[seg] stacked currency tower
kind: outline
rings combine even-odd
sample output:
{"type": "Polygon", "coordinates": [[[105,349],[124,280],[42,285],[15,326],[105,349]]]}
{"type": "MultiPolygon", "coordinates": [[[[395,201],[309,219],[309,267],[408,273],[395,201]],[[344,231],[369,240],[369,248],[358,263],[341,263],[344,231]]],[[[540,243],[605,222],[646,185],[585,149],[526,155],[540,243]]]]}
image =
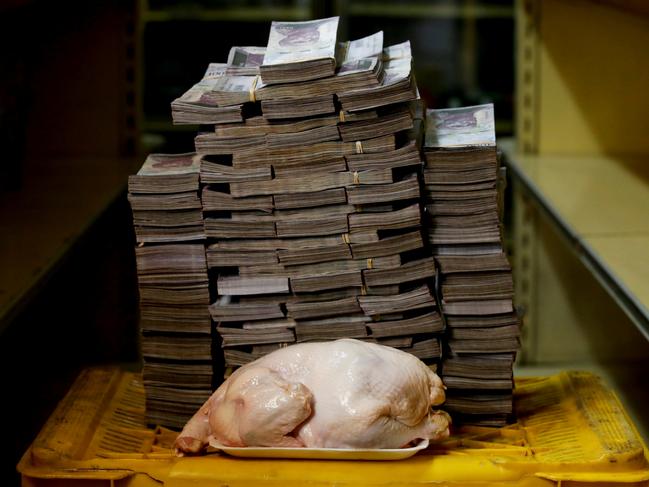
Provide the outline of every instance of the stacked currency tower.
{"type": "Polygon", "coordinates": [[[213,383],[212,337],[210,316],[207,307],[210,302],[207,267],[205,253],[205,238],[199,189],[200,157],[194,154],[162,155],[153,154],[148,157],[139,172],[129,178],[129,195],[138,246],[135,251],[139,286],[141,346],[144,361],[143,376],[146,392],[147,419],[150,423],[178,427],[210,396],[213,383]]]}
{"type": "MultiPolygon", "coordinates": [[[[450,339],[461,338],[459,321],[464,315],[489,314],[456,308],[452,290],[462,294],[467,268],[491,282],[491,265],[509,270],[503,255],[480,245],[454,246],[439,237],[449,225],[462,231],[465,217],[470,225],[482,223],[482,211],[465,210],[460,200],[482,190],[494,191],[497,169],[488,164],[485,188],[453,186],[450,201],[430,192],[430,203],[424,208],[422,145],[425,111],[415,83],[409,42],[383,47],[383,32],[349,42],[337,41],[338,17],[304,22],[273,22],[266,47],[232,47],[226,64],[211,63],[202,79],[171,104],[174,123],[200,125],[193,154],[151,155],[129,185],[139,246],[136,252],[140,280],[145,389],[152,422],[177,427],[212,386],[219,385],[225,372],[292,343],[353,338],[397,347],[437,366],[444,349],[454,356],[463,353],[450,339]],[[446,293],[444,305],[454,324],[454,336],[445,335],[445,321],[439,310],[440,290],[446,293]],[[453,261],[453,256],[469,248],[469,260],[453,261]],[[441,261],[446,280],[439,279],[436,259],[441,261]]],[[[426,188],[437,192],[439,180],[429,179],[440,163],[432,152],[444,148],[428,144],[426,188]]],[[[497,222],[489,212],[488,224],[495,223],[497,236],[489,235],[489,246],[501,241],[497,222]]],[[[462,388],[467,374],[462,372],[449,381],[462,388]]],[[[469,319],[469,329],[485,327],[469,319]]]]}
{"type": "Polygon", "coordinates": [[[502,190],[504,186],[504,168],[499,168],[495,139],[493,105],[427,111],[424,154],[425,160],[424,174],[428,240],[439,269],[441,306],[446,326],[443,357],[440,373],[447,388],[447,400],[444,406],[457,422],[496,426],[504,424],[512,414],[513,362],[519,346],[519,320],[513,308],[513,286],[511,270],[502,241],[502,190]]]}
{"type": "Polygon", "coordinates": [[[195,138],[196,151],[201,157],[202,200],[207,244],[207,259],[215,300],[209,307],[222,347],[226,366],[237,367],[289,343],[356,337],[398,347],[427,360],[439,359],[442,324],[428,282],[435,274],[434,260],[423,252],[420,197],[420,151],[416,138],[421,129],[422,110],[411,70],[412,61],[409,43],[383,48],[383,32],[355,41],[340,44],[336,38],[338,17],[308,22],[272,24],[267,48],[233,47],[227,65],[210,67],[205,78],[172,104],[176,121],[214,124],[195,138]],[[187,113],[205,104],[222,113],[238,112],[240,120],[221,124],[216,114],[189,120],[187,113]]]}
{"type": "Polygon", "coordinates": [[[220,383],[224,369],[238,367],[278,348],[298,342],[352,338],[377,342],[405,350],[430,363],[440,360],[440,337],[443,327],[431,284],[435,275],[434,259],[426,252],[422,226],[421,186],[421,145],[424,110],[413,78],[410,42],[384,47],[382,32],[352,42],[337,42],[338,17],[306,22],[272,22],[267,47],[232,47],[227,63],[211,63],[202,79],[171,104],[174,123],[200,125],[194,153],[175,155],[152,154],[129,186],[139,246],[136,251],[141,293],[141,324],[145,384],[150,422],[178,427],[209,389],[220,383]],[[205,314],[214,321],[205,327],[205,314]]]}

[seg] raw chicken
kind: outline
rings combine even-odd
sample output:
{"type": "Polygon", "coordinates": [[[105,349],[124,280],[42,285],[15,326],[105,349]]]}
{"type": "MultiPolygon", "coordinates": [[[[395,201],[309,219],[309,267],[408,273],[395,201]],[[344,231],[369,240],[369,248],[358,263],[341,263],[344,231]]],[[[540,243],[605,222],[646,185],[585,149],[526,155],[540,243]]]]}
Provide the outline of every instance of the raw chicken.
{"type": "Polygon", "coordinates": [[[298,344],[278,350],[235,371],[214,393],[186,425],[176,440],[176,450],[179,454],[199,452],[210,442],[228,446],[254,446],[340,448],[400,448],[417,439],[440,439],[448,436],[450,419],[446,413],[430,409],[445,400],[444,387],[439,377],[417,358],[397,349],[350,339],[331,342],[298,344]]]}

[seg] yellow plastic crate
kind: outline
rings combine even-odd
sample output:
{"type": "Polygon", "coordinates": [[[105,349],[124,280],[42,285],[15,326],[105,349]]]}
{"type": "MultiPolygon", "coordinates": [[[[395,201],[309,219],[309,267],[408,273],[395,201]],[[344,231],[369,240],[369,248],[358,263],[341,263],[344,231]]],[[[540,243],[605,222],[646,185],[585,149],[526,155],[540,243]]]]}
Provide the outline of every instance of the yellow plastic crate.
{"type": "Polygon", "coordinates": [[[614,394],[605,388],[598,377],[585,372],[566,372],[549,377],[516,379],[515,399],[518,423],[502,428],[465,427],[446,441],[407,460],[388,462],[236,459],[216,453],[200,457],[176,458],[170,448],[176,433],[160,428],[155,430],[144,427],[144,393],[140,376],[114,368],[92,368],[83,372],[18,464],[24,486],[164,486],[168,487],[225,486],[333,486],[356,485],[379,486],[415,485],[460,486],[522,485],[527,486],[598,484],[649,485],[649,466],[647,449],[614,394]]]}

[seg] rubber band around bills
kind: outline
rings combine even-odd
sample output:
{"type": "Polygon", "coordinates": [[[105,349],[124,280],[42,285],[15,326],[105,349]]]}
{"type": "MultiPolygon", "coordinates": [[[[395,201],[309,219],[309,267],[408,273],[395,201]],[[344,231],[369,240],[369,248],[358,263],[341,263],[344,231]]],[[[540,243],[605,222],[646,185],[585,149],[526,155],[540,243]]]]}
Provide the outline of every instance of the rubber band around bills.
{"type": "Polygon", "coordinates": [[[258,81],[260,77],[258,74],[254,79],[252,84],[249,90],[249,101],[254,103],[256,100],[255,92],[258,81]]]}

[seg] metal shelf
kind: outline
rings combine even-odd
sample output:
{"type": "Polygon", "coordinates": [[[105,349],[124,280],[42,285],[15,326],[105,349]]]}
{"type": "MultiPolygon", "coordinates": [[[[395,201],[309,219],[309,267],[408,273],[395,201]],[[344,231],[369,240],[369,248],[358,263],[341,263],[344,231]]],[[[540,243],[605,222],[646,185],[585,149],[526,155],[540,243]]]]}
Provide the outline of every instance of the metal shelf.
{"type": "Polygon", "coordinates": [[[243,22],[254,21],[268,21],[280,19],[287,20],[302,20],[308,18],[311,13],[311,9],[307,7],[266,7],[262,8],[250,7],[232,7],[234,8],[202,9],[195,9],[189,8],[161,10],[142,10],[140,17],[141,22],[200,21],[239,21],[243,22]]]}
{"type": "Polygon", "coordinates": [[[354,2],[348,5],[345,13],[350,15],[367,16],[395,17],[402,18],[462,18],[466,17],[475,18],[513,18],[514,14],[514,8],[510,6],[496,6],[469,4],[463,5],[454,4],[442,5],[430,5],[425,3],[419,4],[406,4],[396,3],[392,4],[367,2],[361,3],[354,2]]]}
{"type": "Polygon", "coordinates": [[[547,162],[559,156],[523,156],[516,153],[513,140],[506,140],[499,143],[513,178],[560,233],[567,245],[635,325],[644,337],[649,341],[649,283],[641,277],[649,258],[649,244],[644,247],[636,245],[639,255],[627,256],[638,259],[637,267],[629,266],[624,275],[611,262],[610,255],[621,255],[630,251],[624,240],[632,237],[649,240],[649,223],[643,213],[649,204],[649,195],[640,180],[634,185],[628,183],[632,178],[623,167],[612,159],[603,156],[589,158],[598,163],[591,168],[584,168],[582,176],[590,178],[587,190],[598,195],[599,205],[595,202],[591,205],[574,208],[567,202],[559,199],[568,193],[566,188],[553,187],[557,181],[564,181],[566,185],[574,185],[577,179],[574,174],[555,174],[553,178],[545,178],[543,171],[547,174],[556,169],[556,165],[549,167],[547,162]],[[608,255],[601,250],[601,239],[619,239],[620,245],[616,251],[608,255]],[[615,214],[625,215],[624,221],[614,221],[615,214]],[[609,208],[609,215],[602,214],[601,208],[609,208]]]}
{"type": "Polygon", "coordinates": [[[398,3],[392,4],[369,2],[365,3],[352,3],[345,7],[345,14],[352,15],[360,15],[370,17],[390,17],[413,18],[440,18],[444,19],[469,17],[474,18],[512,18],[514,15],[514,8],[510,6],[480,5],[458,5],[454,4],[444,5],[430,5],[423,3],[419,5],[415,4],[402,4],[398,3]]]}

